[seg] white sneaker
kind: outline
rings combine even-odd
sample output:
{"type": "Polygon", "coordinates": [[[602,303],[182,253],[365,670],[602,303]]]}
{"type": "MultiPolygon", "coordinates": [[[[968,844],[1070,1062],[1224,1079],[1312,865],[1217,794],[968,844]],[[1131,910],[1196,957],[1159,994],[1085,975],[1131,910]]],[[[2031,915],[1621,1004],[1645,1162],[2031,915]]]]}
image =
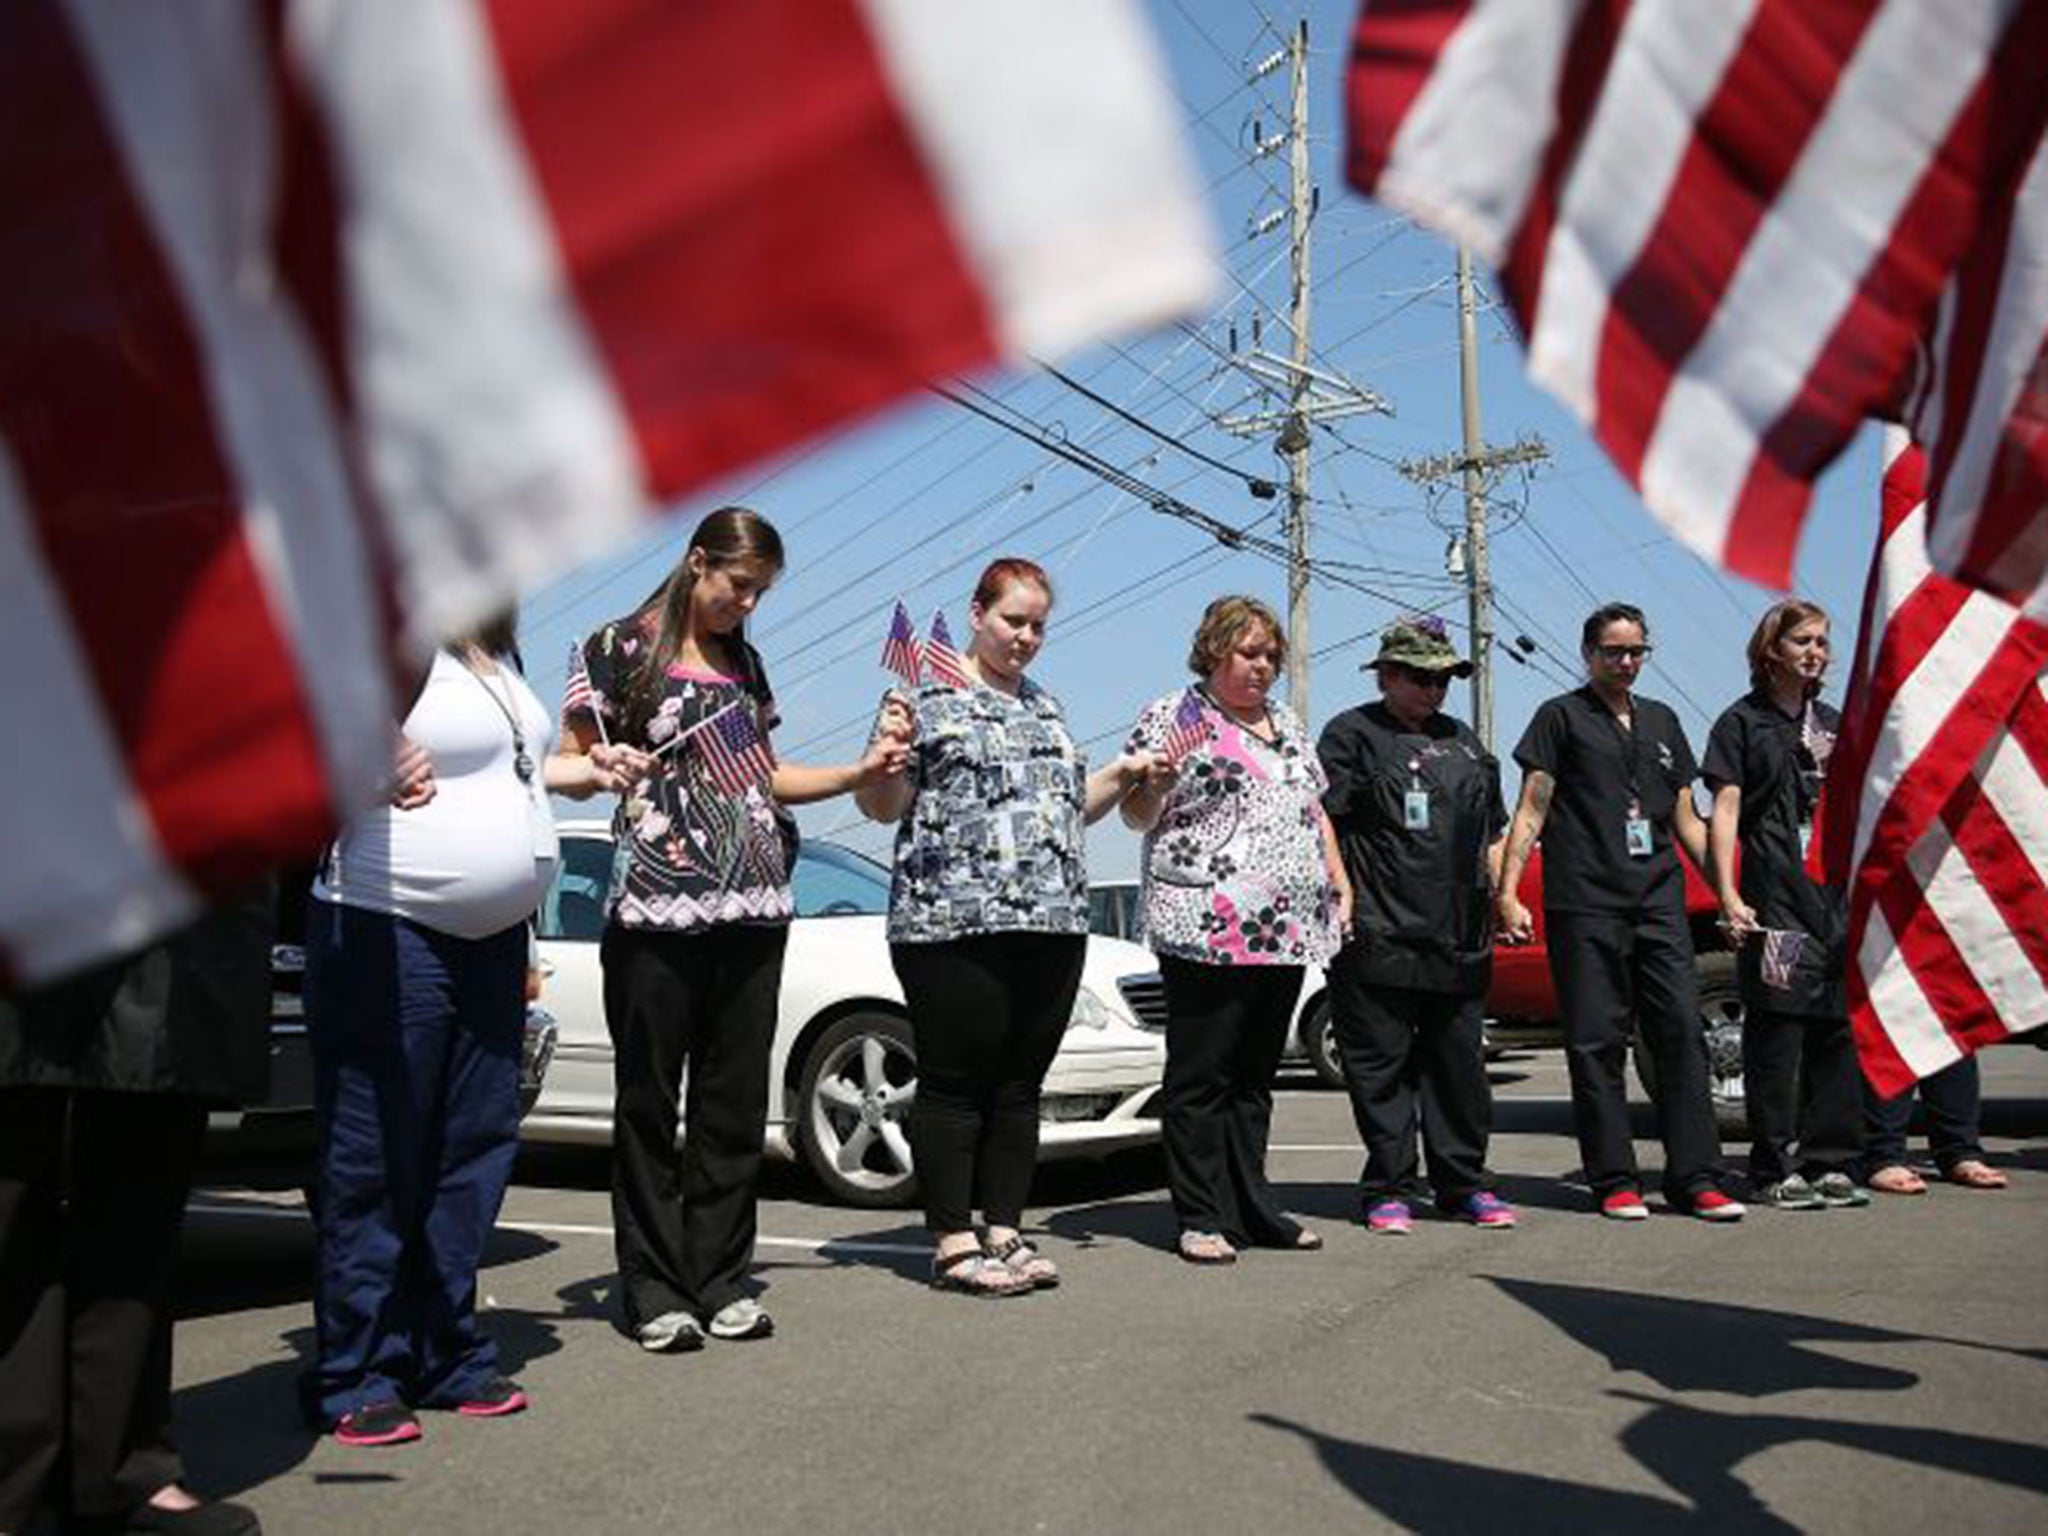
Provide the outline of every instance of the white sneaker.
{"type": "Polygon", "coordinates": [[[748,1297],[741,1297],[729,1303],[714,1314],[709,1323],[709,1334],[722,1340],[737,1340],[765,1338],[773,1332],[772,1318],[756,1301],[748,1297]]]}
{"type": "Polygon", "coordinates": [[[703,1331],[694,1316],[684,1311],[671,1311],[660,1315],[639,1327],[636,1337],[641,1349],[651,1352],[686,1352],[701,1349],[705,1343],[703,1331]]]}

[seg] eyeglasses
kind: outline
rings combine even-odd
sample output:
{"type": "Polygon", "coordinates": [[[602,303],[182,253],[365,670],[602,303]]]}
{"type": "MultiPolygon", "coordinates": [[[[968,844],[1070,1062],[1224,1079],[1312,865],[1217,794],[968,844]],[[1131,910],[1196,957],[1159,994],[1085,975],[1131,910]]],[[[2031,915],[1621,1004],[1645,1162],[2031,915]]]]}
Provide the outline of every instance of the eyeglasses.
{"type": "Polygon", "coordinates": [[[1605,660],[1611,662],[1618,662],[1626,660],[1646,660],[1655,648],[1648,643],[1639,645],[1602,644],[1595,647],[1598,654],[1605,660]]]}

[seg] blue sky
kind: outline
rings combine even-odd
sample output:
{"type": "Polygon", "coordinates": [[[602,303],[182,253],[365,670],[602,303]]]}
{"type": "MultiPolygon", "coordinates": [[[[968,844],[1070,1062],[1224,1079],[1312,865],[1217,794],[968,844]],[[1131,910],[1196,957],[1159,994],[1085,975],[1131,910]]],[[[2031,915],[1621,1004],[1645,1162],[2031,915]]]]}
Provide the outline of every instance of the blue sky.
{"type": "MultiPolygon", "coordinates": [[[[957,636],[966,633],[966,596],[987,558],[1020,552],[1044,563],[1059,589],[1048,644],[1033,674],[1060,697],[1093,760],[1113,752],[1142,704],[1184,682],[1187,641],[1204,603],[1223,592],[1249,592],[1284,610],[1284,570],[1161,515],[949,403],[920,395],[865,423],[726,480],[680,506],[619,553],[526,595],[520,636],[536,689],[553,701],[574,639],[635,605],[674,563],[699,513],[730,500],[756,507],[782,531],[790,565],[752,624],[783,708],[777,751],[795,761],[841,761],[856,753],[884,682],[878,659],[889,610],[901,593],[921,628],[941,603],[957,636]]],[[[1312,595],[1311,729],[1373,691],[1359,670],[1382,626],[1402,608],[1440,610],[1463,638],[1464,588],[1445,573],[1447,530],[1463,516],[1454,487],[1434,501],[1393,471],[1392,460],[1455,449],[1460,425],[1451,247],[1347,189],[1342,178],[1342,74],[1354,4],[1336,0],[1290,9],[1234,0],[1153,0],[1150,5],[1231,278],[1216,306],[1185,329],[1123,339],[1057,361],[1064,372],[1216,459],[1284,481],[1269,440],[1246,441],[1217,429],[1211,417],[1246,403],[1242,377],[1219,367],[1218,351],[1251,343],[1255,315],[1270,349],[1288,349],[1285,228],[1251,238],[1251,221],[1284,203],[1285,153],[1249,162],[1243,147],[1285,130],[1286,70],[1246,83],[1298,14],[1310,21],[1310,160],[1322,200],[1313,238],[1311,337],[1320,363],[1386,395],[1396,414],[1354,417],[1315,435],[1312,556],[1330,567],[1312,595]]],[[[1747,685],[1741,647],[1773,594],[1714,569],[1669,539],[1575,421],[1525,380],[1512,324],[1503,310],[1481,315],[1483,420],[1489,442],[1540,433],[1554,454],[1547,469],[1497,486],[1492,544],[1499,638],[1535,640],[1528,664],[1496,664],[1496,728],[1504,758],[1538,702],[1577,680],[1580,618],[1601,600],[1630,600],[1647,610],[1657,651],[1641,691],[1673,704],[1699,752],[1711,718],[1747,685]]],[[[1223,521],[1279,538],[1284,502],[1254,500],[1241,481],[1166,446],[1042,373],[1012,370],[972,381],[1014,408],[1223,521]]],[[[1797,588],[1835,613],[1837,653],[1845,667],[1877,513],[1878,443],[1871,429],[1823,482],[1798,555],[1797,588]]],[[[882,855],[891,837],[840,800],[802,811],[804,829],[882,855]]],[[[1132,874],[1137,843],[1112,817],[1090,833],[1091,873],[1132,874]]],[[[1449,709],[1469,713],[1466,689],[1453,687],[1449,709]]]]}

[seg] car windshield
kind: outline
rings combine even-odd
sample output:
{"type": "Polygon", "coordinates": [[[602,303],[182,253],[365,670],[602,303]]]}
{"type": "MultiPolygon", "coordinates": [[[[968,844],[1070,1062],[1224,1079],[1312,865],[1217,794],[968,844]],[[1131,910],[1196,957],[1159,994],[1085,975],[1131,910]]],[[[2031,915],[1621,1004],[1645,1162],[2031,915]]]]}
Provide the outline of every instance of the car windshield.
{"type": "MultiPolygon", "coordinates": [[[[612,860],[612,842],[603,835],[572,834],[561,837],[559,871],[537,914],[538,937],[550,940],[595,940],[602,936],[612,860]]],[[[792,883],[798,918],[883,914],[887,912],[890,886],[888,871],[872,860],[836,844],[821,842],[802,845],[792,883]]]]}

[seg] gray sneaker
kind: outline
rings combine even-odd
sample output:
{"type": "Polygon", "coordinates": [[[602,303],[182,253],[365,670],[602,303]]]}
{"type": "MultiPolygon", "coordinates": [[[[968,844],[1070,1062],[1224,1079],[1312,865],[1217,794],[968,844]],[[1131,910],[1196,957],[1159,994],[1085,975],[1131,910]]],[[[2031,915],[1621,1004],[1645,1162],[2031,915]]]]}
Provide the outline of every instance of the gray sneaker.
{"type": "Polygon", "coordinates": [[[1791,1211],[1823,1209],[1828,1203],[1819,1191],[1802,1177],[1795,1174],[1785,1179],[1765,1186],[1762,1191],[1763,1202],[1774,1209],[1791,1211]]]}
{"type": "Polygon", "coordinates": [[[1848,1175],[1837,1170],[1825,1174],[1815,1181],[1813,1187],[1820,1198],[1828,1207],[1859,1207],[1868,1205],[1871,1200],[1870,1192],[1858,1184],[1848,1175]]]}
{"type": "Polygon", "coordinates": [[[686,1311],[670,1311],[662,1314],[640,1326],[636,1335],[640,1348],[650,1352],[688,1352],[702,1349],[705,1341],[703,1331],[696,1318],[686,1311]]]}
{"type": "Polygon", "coordinates": [[[723,1340],[739,1340],[765,1338],[773,1332],[773,1322],[768,1313],[753,1298],[741,1297],[729,1303],[714,1314],[709,1323],[709,1332],[713,1337],[723,1340]]]}

